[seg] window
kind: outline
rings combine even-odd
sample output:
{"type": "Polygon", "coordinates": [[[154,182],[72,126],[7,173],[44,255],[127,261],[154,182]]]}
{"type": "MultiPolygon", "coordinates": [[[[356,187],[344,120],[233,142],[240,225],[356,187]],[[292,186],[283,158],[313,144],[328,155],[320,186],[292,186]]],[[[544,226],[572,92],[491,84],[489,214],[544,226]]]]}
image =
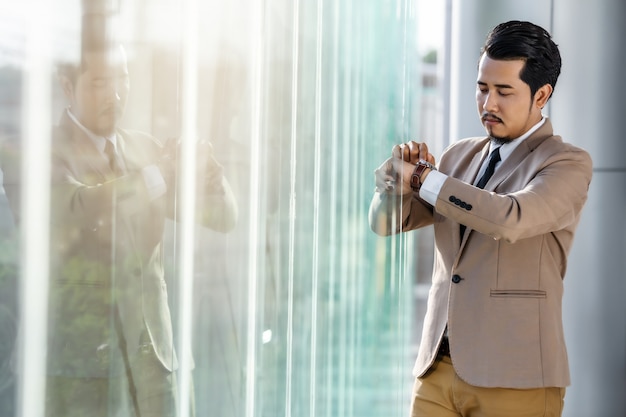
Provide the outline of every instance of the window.
{"type": "Polygon", "coordinates": [[[46,403],[42,398],[59,397],[74,378],[99,378],[104,391],[104,415],[141,408],[142,386],[156,379],[137,370],[144,350],[156,375],[178,368],[179,412],[201,416],[401,416],[407,411],[412,378],[410,372],[416,349],[422,295],[415,283],[416,270],[430,267],[412,259],[417,244],[428,249],[430,237],[410,234],[380,239],[368,229],[367,211],[373,188],[373,172],[398,141],[419,136],[427,123],[419,120],[432,106],[432,76],[423,74],[417,42],[417,17],[415,1],[213,1],[97,1],[82,9],[78,1],[65,0],[46,15],[15,4],[0,19],[0,135],[4,191],[0,215],[0,302],[0,415],[50,411],[55,407],[100,407],[77,398],[69,405],[46,403]],[[76,126],[76,120],[93,133],[100,123],[87,120],[75,80],[69,82],[75,104],[67,117],[68,96],[61,64],[79,63],[77,77],[84,81],[84,68],[109,68],[105,81],[81,87],[127,102],[123,114],[104,104],[104,115],[117,129],[94,138],[76,126]],[[129,78],[88,57],[87,44],[122,45],[129,78]],[[22,400],[20,387],[35,381],[41,388],[22,400]],[[117,156],[107,156],[104,150],[110,136],[116,136],[117,156]],[[179,143],[165,156],[158,144],[179,143]],[[110,172],[103,164],[111,159],[121,164],[110,172]],[[62,123],[72,128],[52,131],[46,126],[62,123]],[[90,197],[110,187],[105,200],[90,197]],[[194,402],[182,402],[194,391],[194,402]]]}

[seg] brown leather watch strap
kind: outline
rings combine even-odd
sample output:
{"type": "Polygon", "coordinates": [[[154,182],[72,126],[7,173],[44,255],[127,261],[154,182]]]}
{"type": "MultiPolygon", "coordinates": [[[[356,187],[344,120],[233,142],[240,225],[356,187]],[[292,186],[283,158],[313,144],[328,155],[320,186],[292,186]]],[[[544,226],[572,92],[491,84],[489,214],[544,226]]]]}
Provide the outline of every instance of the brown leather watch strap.
{"type": "Polygon", "coordinates": [[[414,191],[418,192],[422,185],[421,180],[421,176],[427,168],[433,170],[437,168],[425,160],[419,160],[414,170],[410,180],[410,186],[414,191]]]}

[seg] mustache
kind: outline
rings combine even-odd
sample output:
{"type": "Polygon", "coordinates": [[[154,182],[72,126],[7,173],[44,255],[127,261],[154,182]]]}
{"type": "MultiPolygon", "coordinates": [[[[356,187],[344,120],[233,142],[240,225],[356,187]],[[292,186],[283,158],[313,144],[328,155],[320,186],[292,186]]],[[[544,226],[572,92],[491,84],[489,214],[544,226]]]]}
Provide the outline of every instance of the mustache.
{"type": "Polygon", "coordinates": [[[500,122],[502,123],[502,120],[498,117],[490,113],[484,113],[481,115],[481,119],[484,123],[484,121],[489,120],[500,122]]]}
{"type": "Polygon", "coordinates": [[[121,107],[122,106],[118,106],[114,105],[112,106],[108,106],[100,110],[99,113],[101,115],[114,115],[118,117],[122,115],[123,111],[121,107]]]}

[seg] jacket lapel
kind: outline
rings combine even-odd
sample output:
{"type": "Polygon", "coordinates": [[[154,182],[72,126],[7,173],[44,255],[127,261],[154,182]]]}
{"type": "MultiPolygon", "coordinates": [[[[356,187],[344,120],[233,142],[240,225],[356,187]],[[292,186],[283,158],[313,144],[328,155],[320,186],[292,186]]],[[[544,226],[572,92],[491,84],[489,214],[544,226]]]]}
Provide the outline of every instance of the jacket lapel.
{"type": "Polygon", "coordinates": [[[489,141],[487,141],[480,152],[476,152],[473,158],[468,167],[463,175],[462,180],[467,183],[473,184],[475,181],[483,161],[487,156],[489,152],[489,141]]]}
{"type": "Polygon", "coordinates": [[[137,148],[137,144],[133,142],[132,138],[129,137],[129,133],[122,129],[116,129],[117,141],[117,147],[118,157],[122,159],[124,166],[127,171],[136,171],[153,162],[149,159],[150,155],[145,149],[137,148]]]}
{"type": "Polygon", "coordinates": [[[105,181],[113,178],[114,174],[105,156],[99,151],[94,143],[80,127],[75,124],[65,112],[62,117],[59,126],[59,140],[64,140],[68,141],[71,151],[70,155],[75,155],[74,163],[78,163],[84,167],[74,173],[83,172],[87,172],[95,174],[100,177],[100,181],[105,181]]]}
{"type": "Polygon", "coordinates": [[[529,137],[521,143],[505,161],[498,167],[493,176],[485,186],[484,190],[494,191],[502,182],[508,178],[530,153],[548,138],[552,136],[553,132],[550,120],[547,118],[543,125],[529,137]]]}

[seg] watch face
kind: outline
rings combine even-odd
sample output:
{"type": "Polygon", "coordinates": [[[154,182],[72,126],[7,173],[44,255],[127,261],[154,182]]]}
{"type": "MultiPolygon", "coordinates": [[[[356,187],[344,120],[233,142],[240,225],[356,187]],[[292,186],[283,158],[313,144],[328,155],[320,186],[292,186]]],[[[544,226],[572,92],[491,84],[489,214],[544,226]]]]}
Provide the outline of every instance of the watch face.
{"type": "Polygon", "coordinates": [[[431,169],[435,169],[434,165],[427,161],[423,159],[420,159],[418,162],[419,165],[424,165],[426,167],[431,169]]]}

